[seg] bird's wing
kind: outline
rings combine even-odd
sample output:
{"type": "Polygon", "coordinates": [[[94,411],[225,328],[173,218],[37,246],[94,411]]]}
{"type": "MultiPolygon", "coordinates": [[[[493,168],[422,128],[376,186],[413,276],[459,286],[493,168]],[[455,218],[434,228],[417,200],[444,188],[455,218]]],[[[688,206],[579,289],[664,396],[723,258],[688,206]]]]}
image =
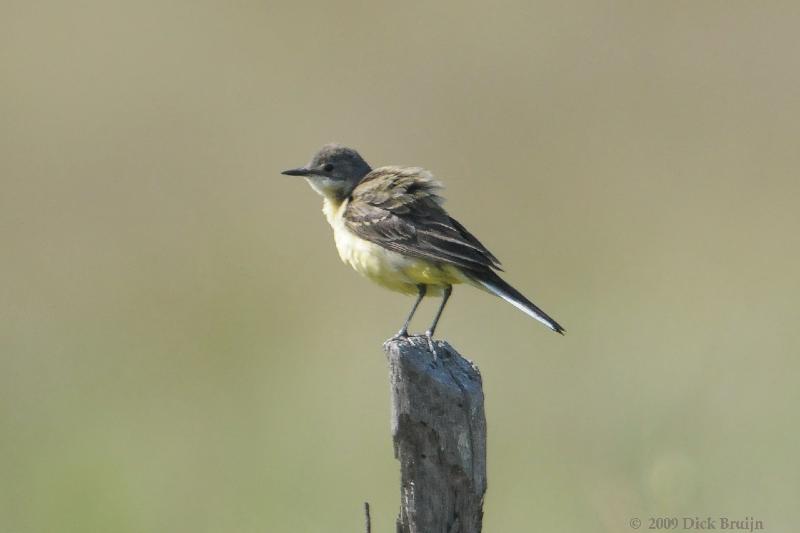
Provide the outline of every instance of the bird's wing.
{"type": "Polygon", "coordinates": [[[501,270],[499,261],[471,234],[458,222],[449,216],[441,205],[444,200],[437,194],[442,185],[428,172],[420,168],[398,167],[381,167],[370,172],[354,190],[344,213],[344,220],[348,229],[362,238],[396,252],[437,262],[451,264],[478,272],[493,269],[501,270]]]}

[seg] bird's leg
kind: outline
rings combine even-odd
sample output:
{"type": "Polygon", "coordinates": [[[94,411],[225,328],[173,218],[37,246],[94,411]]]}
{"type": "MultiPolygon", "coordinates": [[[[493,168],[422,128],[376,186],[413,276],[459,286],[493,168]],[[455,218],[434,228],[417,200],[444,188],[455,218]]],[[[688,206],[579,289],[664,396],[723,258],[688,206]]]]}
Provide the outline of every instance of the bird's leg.
{"type": "Polygon", "coordinates": [[[416,311],[420,303],[424,297],[427,290],[427,286],[423,284],[419,284],[417,287],[418,291],[418,295],[416,300],[400,331],[392,338],[392,340],[397,339],[404,338],[408,338],[408,329],[410,322],[416,311]]]}
{"type": "Polygon", "coordinates": [[[429,347],[436,358],[435,347],[433,343],[433,335],[443,311],[452,292],[452,285],[447,285],[443,291],[442,301],[434,318],[433,322],[430,327],[426,332],[425,335],[428,341],[429,347]]]}

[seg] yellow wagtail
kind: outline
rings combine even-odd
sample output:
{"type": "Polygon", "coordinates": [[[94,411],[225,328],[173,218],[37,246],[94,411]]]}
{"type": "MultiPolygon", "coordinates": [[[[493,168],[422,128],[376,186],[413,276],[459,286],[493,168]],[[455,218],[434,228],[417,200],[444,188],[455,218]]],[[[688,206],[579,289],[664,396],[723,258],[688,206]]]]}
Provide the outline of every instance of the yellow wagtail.
{"type": "Polygon", "coordinates": [[[385,166],[373,170],[355,150],[336,144],[322,146],[307,166],[284,171],[284,175],[301,176],[324,198],[323,212],[333,229],[336,246],[342,261],[366,277],[389,289],[407,294],[417,294],[417,299],[396,338],[408,337],[408,325],[424,295],[442,295],[442,302],[426,335],[431,346],[431,339],[454,284],[468,283],[498,296],[556,332],[563,334],[565,329],[495,273],[502,268],[494,255],[457,221],[448,215],[442,205],[443,199],[439,194],[442,185],[426,170],[416,167],[385,166]]]}

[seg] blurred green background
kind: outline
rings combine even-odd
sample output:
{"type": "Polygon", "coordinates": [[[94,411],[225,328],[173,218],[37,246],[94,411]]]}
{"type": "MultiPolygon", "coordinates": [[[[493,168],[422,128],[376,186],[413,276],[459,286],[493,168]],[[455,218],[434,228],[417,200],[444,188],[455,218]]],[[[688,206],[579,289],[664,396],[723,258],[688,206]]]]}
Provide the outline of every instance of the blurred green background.
{"type": "MultiPolygon", "coordinates": [[[[279,175],[279,170],[303,164],[322,143],[336,141],[357,147],[372,165],[407,164],[428,167],[447,184],[448,208],[502,259],[511,281],[567,327],[567,337],[554,335],[507,304],[472,289],[456,290],[439,332],[479,365],[484,377],[490,438],[486,531],[625,532],[632,516],[754,516],[773,532],[794,531],[800,519],[798,309],[800,120],[799,7],[795,2],[393,2],[30,2],[2,0],[0,12],[0,532],[362,532],[362,501],[372,502],[374,531],[391,531],[398,506],[398,468],[391,450],[386,364],[380,343],[397,330],[412,300],[371,285],[339,262],[318,198],[303,181],[279,175]]],[[[413,326],[423,330],[436,307],[428,301],[413,326]]]]}

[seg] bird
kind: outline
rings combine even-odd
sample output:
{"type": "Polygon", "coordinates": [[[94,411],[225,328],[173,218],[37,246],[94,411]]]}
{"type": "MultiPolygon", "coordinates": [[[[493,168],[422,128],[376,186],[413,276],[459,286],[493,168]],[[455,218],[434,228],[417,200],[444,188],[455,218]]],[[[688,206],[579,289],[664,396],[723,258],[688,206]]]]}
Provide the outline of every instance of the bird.
{"type": "Polygon", "coordinates": [[[424,334],[434,355],[433,335],[455,284],[468,284],[498,296],[555,332],[563,335],[565,330],[562,326],[497,274],[502,270],[500,262],[483,244],[460,223],[449,215],[443,206],[442,185],[429,171],[419,167],[385,166],[373,169],[355,149],[333,143],[325,145],[314,154],[310,162],[304,166],[283,171],[283,175],[303,177],[323,199],[323,212],[333,230],[336,247],[342,261],[367,278],[388,289],[409,295],[416,295],[416,299],[400,330],[390,340],[407,338],[409,325],[421,301],[427,296],[441,296],[441,302],[430,326],[424,334]]]}

